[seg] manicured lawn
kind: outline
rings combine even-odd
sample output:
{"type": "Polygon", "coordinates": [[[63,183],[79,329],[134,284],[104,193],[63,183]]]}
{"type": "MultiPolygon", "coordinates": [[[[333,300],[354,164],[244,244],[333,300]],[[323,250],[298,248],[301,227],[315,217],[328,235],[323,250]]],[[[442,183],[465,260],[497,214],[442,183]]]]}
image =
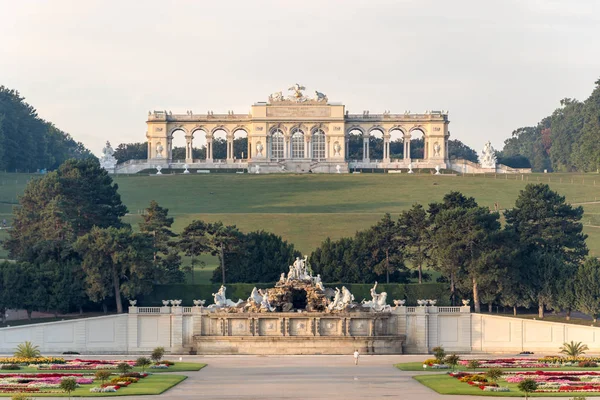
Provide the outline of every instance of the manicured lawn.
{"type": "MultiPolygon", "coordinates": [[[[90,393],[90,389],[100,384],[82,385],[71,394],[72,397],[91,397],[114,396],[149,395],[157,395],[166,391],[187,378],[188,377],[183,375],[161,374],[154,374],[142,379],[135,383],[119,389],[115,392],[110,393],[90,393]]],[[[66,397],[66,393],[32,393],[31,397],[66,397]]],[[[13,394],[5,393],[0,393],[1,397],[9,397],[13,394]]]]}
{"type": "MultiPolygon", "coordinates": [[[[441,198],[451,190],[458,190],[466,195],[475,197],[479,204],[493,208],[496,201],[501,209],[512,207],[519,192],[528,182],[545,182],[571,202],[592,202],[600,199],[600,177],[596,174],[542,174],[494,176],[445,176],[394,174],[365,174],[340,175],[266,175],[210,174],[159,176],[138,175],[134,176],[114,176],[123,201],[130,210],[126,220],[136,226],[141,219],[140,214],[152,198],[168,209],[175,220],[174,229],[179,232],[194,219],[199,218],[236,225],[244,232],[262,229],[275,233],[294,244],[302,253],[311,253],[327,236],[334,239],[352,235],[358,230],[367,228],[388,212],[394,216],[418,202],[426,205],[441,198]]],[[[31,174],[0,174],[0,216],[10,218],[12,205],[23,190],[31,174]]],[[[590,215],[584,215],[585,229],[589,236],[588,243],[592,255],[600,256],[600,228],[592,227],[600,224],[600,204],[588,204],[583,207],[590,215]]],[[[206,268],[196,270],[194,282],[210,278],[215,262],[208,260],[206,268]]],[[[0,241],[6,238],[6,232],[0,232],[0,241]]],[[[0,249],[0,258],[6,257],[6,252],[0,249]]]]}
{"type": "MultiPolygon", "coordinates": [[[[526,397],[518,389],[516,383],[508,383],[501,381],[499,385],[509,387],[510,392],[487,392],[463,382],[461,382],[457,379],[445,374],[429,374],[427,375],[421,375],[413,377],[417,381],[440,394],[457,395],[489,396],[506,397],[526,397]]],[[[566,392],[564,393],[533,393],[528,396],[533,397],[567,397],[571,398],[575,396],[598,396],[598,392],[566,392]]]]}
{"type": "MultiPolygon", "coordinates": [[[[177,362],[168,368],[164,369],[158,369],[146,368],[146,372],[153,374],[157,373],[176,372],[197,371],[205,367],[207,364],[199,363],[181,362],[177,362]]],[[[66,371],[60,370],[42,370],[35,368],[31,367],[27,367],[15,372],[26,373],[39,373],[52,372],[59,373],[63,372],[74,373],[93,374],[96,370],[70,370],[66,371]]],[[[134,367],[132,371],[138,372],[142,372],[142,369],[138,367],[134,367]]]]}

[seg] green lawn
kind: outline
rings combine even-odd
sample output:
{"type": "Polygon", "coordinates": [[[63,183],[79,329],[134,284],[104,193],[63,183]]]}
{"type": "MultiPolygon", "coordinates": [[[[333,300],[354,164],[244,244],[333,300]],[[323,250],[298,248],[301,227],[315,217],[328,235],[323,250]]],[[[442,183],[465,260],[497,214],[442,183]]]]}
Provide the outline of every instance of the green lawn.
{"type": "MultiPolygon", "coordinates": [[[[501,209],[512,207],[519,191],[529,182],[549,182],[552,188],[565,196],[569,202],[592,202],[600,199],[600,176],[596,174],[548,174],[481,176],[444,176],[395,174],[291,175],[192,174],[153,176],[144,175],[126,176],[114,176],[123,200],[131,213],[125,219],[134,225],[141,220],[140,214],[152,198],[168,209],[175,218],[174,229],[179,232],[194,219],[200,218],[212,221],[221,220],[228,224],[234,224],[244,231],[262,229],[276,233],[294,244],[303,253],[310,253],[328,236],[335,239],[353,234],[358,230],[367,228],[388,212],[395,215],[417,202],[424,204],[439,200],[452,189],[474,197],[482,205],[493,208],[496,201],[501,209]]],[[[10,217],[12,207],[31,175],[25,174],[0,174],[0,216],[10,217]]],[[[593,226],[600,226],[600,204],[586,204],[584,220],[585,232],[589,235],[588,244],[593,255],[600,256],[600,229],[593,226]]],[[[212,261],[207,268],[198,270],[200,276],[210,277],[212,261]]],[[[0,241],[6,238],[6,232],[0,231],[0,241]]],[[[0,258],[6,258],[6,252],[0,251],[0,258]]]]}
{"type": "MultiPolygon", "coordinates": [[[[510,392],[487,392],[463,382],[461,382],[457,379],[445,374],[429,374],[425,375],[414,376],[413,378],[419,382],[440,394],[457,395],[489,396],[508,397],[525,397],[525,395],[518,390],[516,383],[507,383],[503,381],[499,382],[499,385],[509,387],[510,392]]],[[[532,397],[564,397],[585,396],[598,396],[598,392],[566,392],[562,393],[533,393],[528,396],[532,397]]]]}
{"type": "MultiPolygon", "coordinates": [[[[183,375],[159,374],[155,375],[149,375],[148,377],[141,379],[136,383],[130,385],[119,389],[115,392],[109,393],[90,393],[90,389],[100,384],[82,385],[71,394],[72,397],[92,397],[115,396],[150,395],[158,395],[166,391],[186,379],[188,377],[183,375]]],[[[66,397],[66,393],[31,393],[32,397],[66,397]]],[[[1,397],[10,397],[14,394],[6,393],[0,393],[1,397]]]]}

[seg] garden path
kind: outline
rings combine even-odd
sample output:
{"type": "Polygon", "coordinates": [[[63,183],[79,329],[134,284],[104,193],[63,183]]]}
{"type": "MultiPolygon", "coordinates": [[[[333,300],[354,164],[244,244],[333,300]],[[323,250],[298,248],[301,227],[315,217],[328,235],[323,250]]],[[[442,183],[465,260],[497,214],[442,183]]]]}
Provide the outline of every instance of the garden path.
{"type": "MultiPolygon", "coordinates": [[[[420,361],[425,356],[361,356],[359,365],[355,366],[351,355],[345,356],[184,356],[184,361],[208,363],[208,367],[196,372],[184,372],[189,378],[161,396],[137,396],[125,397],[129,400],[153,399],[208,399],[213,400],[252,399],[314,399],[323,400],[340,399],[344,400],[398,398],[405,400],[464,400],[464,396],[441,396],[410,378],[419,373],[401,371],[392,366],[396,363],[420,361]]],[[[490,400],[490,397],[476,396],[469,396],[469,400],[490,400]]],[[[537,396],[536,400],[545,399],[537,396]]]]}

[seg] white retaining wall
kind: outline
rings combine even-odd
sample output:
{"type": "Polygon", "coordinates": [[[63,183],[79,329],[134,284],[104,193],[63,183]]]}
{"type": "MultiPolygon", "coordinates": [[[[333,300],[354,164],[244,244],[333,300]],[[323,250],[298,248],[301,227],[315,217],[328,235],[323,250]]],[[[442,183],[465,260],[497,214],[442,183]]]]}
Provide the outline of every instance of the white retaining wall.
{"type": "MultiPolygon", "coordinates": [[[[600,353],[600,328],[560,323],[470,313],[469,307],[398,307],[392,311],[397,320],[396,333],[405,336],[404,353],[428,353],[434,347],[442,345],[447,351],[465,353],[517,353],[523,351],[532,351],[538,353],[556,353],[564,342],[574,341],[588,344],[591,353],[600,353]]],[[[163,346],[168,353],[187,353],[194,348],[193,336],[202,334],[203,309],[199,307],[130,307],[129,314],[115,315],[4,328],[0,328],[0,353],[11,354],[19,343],[30,341],[39,346],[42,353],[60,353],[66,351],[74,351],[84,354],[135,354],[149,351],[158,346],[163,346]]]]}

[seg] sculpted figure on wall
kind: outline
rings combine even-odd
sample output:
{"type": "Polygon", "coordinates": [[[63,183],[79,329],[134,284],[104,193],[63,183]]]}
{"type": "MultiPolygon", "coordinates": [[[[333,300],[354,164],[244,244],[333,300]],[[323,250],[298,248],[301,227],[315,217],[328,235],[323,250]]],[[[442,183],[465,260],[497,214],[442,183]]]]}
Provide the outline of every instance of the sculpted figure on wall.
{"type": "Polygon", "coordinates": [[[376,291],[377,283],[376,281],[374,287],[370,289],[372,300],[370,301],[362,300],[362,306],[373,310],[378,312],[381,311],[388,311],[392,308],[387,304],[387,293],[383,292],[378,295],[376,291]]]}
{"type": "Polygon", "coordinates": [[[336,141],[334,144],[333,148],[334,150],[334,156],[340,156],[341,146],[339,143],[339,142],[336,141]]]}
{"type": "Polygon", "coordinates": [[[156,151],[156,158],[163,158],[163,157],[162,153],[164,149],[161,143],[162,142],[158,142],[157,144],[156,151]]]}
{"type": "Polygon", "coordinates": [[[315,90],[316,101],[319,102],[327,103],[328,99],[326,95],[320,92],[316,91],[315,90]]]}
{"type": "Polygon", "coordinates": [[[263,156],[263,152],[262,154],[264,148],[261,142],[259,140],[256,145],[257,157],[261,157],[263,156]]]}
{"type": "Polygon", "coordinates": [[[490,141],[489,141],[485,143],[481,156],[481,160],[480,163],[483,168],[495,168],[497,160],[496,157],[494,148],[492,146],[490,141]]]}
{"type": "Polygon", "coordinates": [[[435,142],[434,147],[433,145],[434,157],[439,157],[440,155],[441,146],[440,146],[438,142],[435,142]]]}
{"type": "Polygon", "coordinates": [[[279,102],[284,100],[284,98],[281,91],[273,93],[269,97],[269,102],[273,103],[274,102],[279,102]]]}
{"type": "Polygon", "coordinates": [[[220,290],[212,294],[214,299],[214,303],[207,308],[235,307],[242,303],[242,300],[238,300],[238,302],[234,302],[231,300],[226,298],[226,287],[223,285],[221,285],[220,290]]]}

